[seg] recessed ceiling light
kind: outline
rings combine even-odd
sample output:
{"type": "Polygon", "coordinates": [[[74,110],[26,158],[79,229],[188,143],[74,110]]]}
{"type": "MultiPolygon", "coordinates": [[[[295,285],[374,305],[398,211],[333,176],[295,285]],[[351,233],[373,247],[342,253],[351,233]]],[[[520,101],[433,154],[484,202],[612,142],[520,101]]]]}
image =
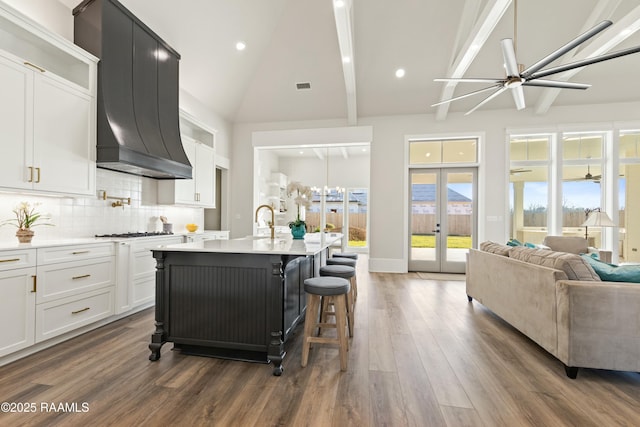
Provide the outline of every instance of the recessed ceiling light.
{"type": "Polygon", "coordinates": [[[345,2],[342,0],[337,0],[334,2],[334,6],[337,8],[341,8],[345,6],[345,2]]]}
{"type": "Polygon", "coordinates": [[[246,44],[242,41],[238,41],[236,44],[236,48],[238,51],[242,51],[246,48],[246,44]]]}
{"type": "Polygon", "coordinates": [[[400,68],[396,70],[395,74],[397,78],[401,78],[405,76],[405,70],[402,68],[400,68]]]}
{"type": "Polygon", "coordinates": [[[302,155],[304,154],[304,151],[299,151],[299,154],[302,155]]]}

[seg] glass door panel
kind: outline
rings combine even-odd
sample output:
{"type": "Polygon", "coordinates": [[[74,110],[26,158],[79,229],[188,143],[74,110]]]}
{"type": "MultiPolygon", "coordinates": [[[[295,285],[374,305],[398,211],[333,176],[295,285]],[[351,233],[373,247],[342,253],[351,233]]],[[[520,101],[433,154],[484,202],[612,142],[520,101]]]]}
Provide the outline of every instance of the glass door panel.
{"type": "Polygon", "coordinates": [[[411,201],[409,271],[445,272],[450,273],[464,273],[466,257],[469,248],[473,247],[477,228],[476,199],[476,178],[477,170],[473,168],[447,169],[411,170],[410,181],[411,201]]]}
{"type": "Polygon", "coordinates": [[[356,248],[363,248],[368,246],[367,239],[367,233],[368,227],[367,223],[368,203],[368,189],[364,188],[347,189],[348,197],[344,200],[348,203],[346,209],[348,213],[346,217],[348,230],[349,234],[347,246],[352,250],[356,248]]]}

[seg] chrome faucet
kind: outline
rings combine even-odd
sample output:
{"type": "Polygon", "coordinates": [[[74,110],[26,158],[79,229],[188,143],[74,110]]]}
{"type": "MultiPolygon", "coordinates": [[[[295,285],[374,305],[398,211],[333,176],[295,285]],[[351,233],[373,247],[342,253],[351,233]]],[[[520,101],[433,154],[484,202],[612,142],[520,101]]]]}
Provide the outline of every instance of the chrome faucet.
{"type": "Polygon", "coordinates": [[[269,225],[270,231],[270,236],[271,240],[274,240],[274,232],[275,216],[275,212],[272,206],[264,204],[257,207],[255,214],[255,222],[258,222],[258,214],[260,210],[260,209],[265,208],[269,209],[271,212],[271,221],[269,225]]]}

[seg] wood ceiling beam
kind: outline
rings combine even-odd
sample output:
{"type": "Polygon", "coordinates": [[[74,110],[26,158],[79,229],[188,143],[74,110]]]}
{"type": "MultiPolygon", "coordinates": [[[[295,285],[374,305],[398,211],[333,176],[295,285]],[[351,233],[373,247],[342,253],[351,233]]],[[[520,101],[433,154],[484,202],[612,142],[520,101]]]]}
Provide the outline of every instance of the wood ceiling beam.
{"type": "MultiPolygon", "coordinates": [[[[512,2],[512,0],[489,0],[463,44],[460,52],[450,66],[446,77],[451,78],[462,78],[480,50],[512,2]]],[[[469,2],[469,5],[465,4],[463,15],[460,21],[460,26],[467,25],[471,20],[471,15],[477,13],[477,8],[474,2],[469,2]]],[[[453,96],[457,83],[453,82],[448,82],[443,87],[440,99],[442,101],[449,99],[453,96]]],[[[436,116],[436,120],[444,120],[447,115],[450,103],[445,103],[437,107],[436,116]]],[[[465,29],[458,29],[458,34],[462,35],[465,29]]]]}
{"type": "Polygon", "coordinates": [[[340,2],[332,0],[338,40],[344,77],[347,103],[347,120],[349,125],[357,125],[356,85],[354,49],[353,48],[353,0],[341,0],[340,2]]]}
{"type": "MultiPolygon", "coordinates": [[[[589,17],[588,17],[580,31],[580,35],[590,29],[603,20],[609,19],[623,0],[602,0],[597,2],[589,17]]],[[[549,88],[544,88],[534,108],[535,113],[541,115],[546,113],[560,93],[561,89],[549,88]]],[[[567,53],[561,60],[559,64],[565,64],[579,60],[578,54],[578,50],[567,53]]],[[[596,37],[602,37],[606,34],[611,33],[611,27],[604,33],[596,37]]],[[[554,80],[565,80],[560,78],[554,77],[554,80]]],[[[580,71],[579,68],[576,73],[580,71]]]]}

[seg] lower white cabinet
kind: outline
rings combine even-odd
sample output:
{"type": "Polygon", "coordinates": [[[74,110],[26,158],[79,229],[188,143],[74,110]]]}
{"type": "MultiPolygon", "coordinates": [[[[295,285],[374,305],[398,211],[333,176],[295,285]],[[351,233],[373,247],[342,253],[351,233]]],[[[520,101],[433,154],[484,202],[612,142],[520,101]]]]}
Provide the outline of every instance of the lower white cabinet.
{"type": "Polygon", "coordinates": [[[33,345],[35,341],[34,325],[35,315],[35,278],[36,274],[35,261],[35,249],[10,252],[4,251],[0,252],[0,321],[3,326],[0,330],[0,357],[33,345]]]}
{"type": "Polygon", "coordinates": [[[114,314],[115,276],[115,254],[113,242],[82,245],[74,245],[43,248],[38,248],[35,337],[37,343],[108,317],[114,314]]]}
{"type": "Polygon", "coordinates": [[[108,317],[114,314],[114,287],[110,286],[105,288],[83,293],[51,302],[36,305],[36,343],[73,330],[108,317]]]}
{"type": "Polygon", "coordinates": [[[116,303],[115,312],[118,314],[144,307],[155,302],[155,281],[156,263],[150,250],[155,247],[165,245],[183,243],[183,236],[157,237],[117,243],[117,276],[116,303]]]}
{"type": "Polygon", "coordinates": [[[210,230],[206,230],[201,233],[196,233],[185,235],[186,243],[195,242],[205,240],[229,240],[229,230],[220,230],[216,231],[210,230]]]}
{"type": "Polygon", "coordinates": [[[114,251],[112,242],[81,245],[57,246],[40,248],[7,250],[0,251],[0,321],[3,326],[0,330],[0,357],[25,349],[37,343],[106,318],[114,314],[115,272],[114,251]]]}

